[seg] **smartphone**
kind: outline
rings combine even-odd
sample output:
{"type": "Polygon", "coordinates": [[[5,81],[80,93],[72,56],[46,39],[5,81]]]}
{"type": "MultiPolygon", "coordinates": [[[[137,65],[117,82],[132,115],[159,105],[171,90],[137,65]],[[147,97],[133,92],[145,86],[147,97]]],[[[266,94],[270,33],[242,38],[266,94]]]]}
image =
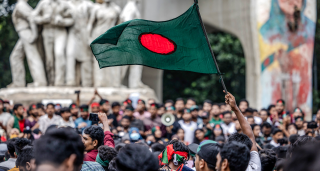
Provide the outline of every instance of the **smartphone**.
{"type": "Polygon", "coordinates": [[[92,122],[96,122],[99,121],[98,114],[94,113],[90,113],[89,118],[89,120],[94,121],[92,122]]]}
{"type": "Polygon", "coordinates": [[[78,90],[74,92],[76,93],[74,94],[79,94],[80,92],[80,90],[78,90]]]}

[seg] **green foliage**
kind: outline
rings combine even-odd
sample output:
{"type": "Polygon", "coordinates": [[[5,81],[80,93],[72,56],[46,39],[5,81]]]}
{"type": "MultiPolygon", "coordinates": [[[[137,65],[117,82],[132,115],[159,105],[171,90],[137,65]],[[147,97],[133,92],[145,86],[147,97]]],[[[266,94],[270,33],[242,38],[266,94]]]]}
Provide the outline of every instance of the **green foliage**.
{"type": "Polygon", "coordinates": [[[315,38],[314,55],[316,64],[315,64],[317,68],[317,78],[314,78],[313,76],[313,81],[317,81],[318,84],[317,87],[313,87],[313,113],[316,113],[320,106],[320,91],[319,87],[320,75],[320,68],[317,66],[320,66],[320,0],[317,0],[317,12],[316,29],[315,38]]]}
{"type": "MultiPolygon", "coordinates": [[[[202,74],[190,72],[180,71],[164,71],[164,87],[163,96],[164,100],[168,99],[172,99],[174,100],[179,97],[185,98],[194,97],[198,103],[202,103],[206,99],[210,99],[216,102],[224,102],[224,95],[222,86],[219,80],[219,75],[214,75],[202,74]]],[[[235,95],[236,99],[245,98],[245,62],[244,53],[240,41],[235,37],[229,34],[223,33],[215,33],[213,34],[209,34],[209,40],[211,44],[213,51],[216,56],[220,70],[224,73],[223,78],[228,91],[232,92],[235,95]]]]}

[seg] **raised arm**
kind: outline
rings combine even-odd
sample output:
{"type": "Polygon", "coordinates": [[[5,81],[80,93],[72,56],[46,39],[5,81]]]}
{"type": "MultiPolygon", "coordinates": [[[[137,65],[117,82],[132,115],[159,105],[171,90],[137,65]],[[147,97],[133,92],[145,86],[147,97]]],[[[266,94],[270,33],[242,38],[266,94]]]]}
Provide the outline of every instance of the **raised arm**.
{"type": "Polygon", "coordinates": [[[113,139],[113,135],[110,131],[110,129],[107,116],[105,113],[98,113],[99,120],[101,121],[103,125],[104,135],[104,145],[106,145],[110,147],[115,147],[115,144],[113,139]]]}
{"type": "Polygon", "coordinates": [[[230,93],[228,92],[225,96],[225,100],[226,104],[229,104],[231,108],[235,113],[242,129],[243,133],[249,137],[253,144],[251,150],[252,151],[258,151],[257,148],[255,138],[252,129],[250,125],[245,118],[238,107],[236,103],[235,97],[230,93]]]}

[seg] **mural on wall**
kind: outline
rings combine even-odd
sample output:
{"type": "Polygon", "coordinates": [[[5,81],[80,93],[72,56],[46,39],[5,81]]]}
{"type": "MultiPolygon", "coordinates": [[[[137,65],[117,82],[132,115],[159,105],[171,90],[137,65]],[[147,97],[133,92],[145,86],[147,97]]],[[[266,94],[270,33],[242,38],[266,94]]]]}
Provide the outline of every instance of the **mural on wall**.
{"type": "Polygon", "coordinates": [[[295,107],[300,107],[306,114],[311,114],[312,108],[312,68],[315,28],[315,22],[316,16],[315,12],[316,4],[315,0],[258,0],[258,26],[259,42],[261,65],[261,81],[262,99],[261,103],[263,107],[268,107],[272,102],[274,105],[277,99],[285,99],[287,110],[292,112],[295,107]]]}

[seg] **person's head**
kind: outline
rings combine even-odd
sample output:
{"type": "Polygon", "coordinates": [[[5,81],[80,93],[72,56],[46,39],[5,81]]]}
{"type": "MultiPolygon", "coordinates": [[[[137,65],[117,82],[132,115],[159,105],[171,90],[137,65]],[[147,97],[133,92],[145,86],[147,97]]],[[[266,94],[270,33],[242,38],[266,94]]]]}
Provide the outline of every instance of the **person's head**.
{"type": "Polygon", "coordinates": [[[303,129],[303,126],[304,122],[303,117],[299,116],[297,117],[295,117],[295,123],[298,129],[299,130],[303,129]]]}
{"type": "Polygon", "coordinates": [[[278,140],[283,138],[283,134],[282,130],[275,128],[272,133],[272,138],[277,144],[278,142],[278,140]]]}
{"type": "Polygon", "coordinates": [[[31,145],[31,141],[25,138],[19,138],[15,140],[14,143],[15,153],[18,157],[20,155],[21,151],[25,146],[30,145],[31,145]]]}
{"type": "Polygon", "coordinates": [[[294,135],[298,133],[298,129],[296,125],[297,124],[292,124],[288,125],[288,128],[287,128],[289,135],[294,135]]]}
{"type": "Polygon", "coordinates": [[[282,99],[280,99],[276,101],[276,109],[278,113],[278,114],[282,114],[283,110],[284,112],[285,106],[285,101],[282,99]]]}
{"type": "Polygon", "coordinates": [[[205,100],[203,104],[203,110],[206,112],[210,112],[212,108],[212,104],[213,104],[211,100],[205,100]]]}
{"type": "Polygon", "coordinates": [[[189,109],[193,119],[196,119],[198,116],[199,111],[199,107],[196,105],[193,106],[192,105],[190,109],[189,109]]]}
{"type": "Polygon", "coordinates": [[[153,127],[152,130],[152,134],[153,134],[155,138],[160,139],[162,136],[162,132],[159,126],[155,126],[157,127],[153,127]]]}
{"type": "Polygon", "coordinates": [[[21,154],[18,157],[16,161],[16,165],[19,169],[19,171],[30,171],[34,169],[31,164],[31,160],[34,159],[34,154],[33,147],[31,146],[27,146],[25,147],[21,150],[21,154]]]}
{"type": "Polygon", "coordinates": [[[150,135],[146,135],[146,139],[145,140],[148,145],[150,145],[156,142],[155,136],[152,134],[148,134],[150,135]]]}
{"type": "Polygon", "coordinates": [[[209,143],[201,146],[196,155],[195,166],[196,170],[199,171],[216,171],[216,157],[220,150],[220,146],[218,144],[214,143],[209,143]]]}
{"type": "Polygon", "coordinates": [[[82,141],[85,147],[85,151],[87,151],[87,152],[92,150],[97,149],[102,145],[103,145],[104,135],[103,129],[101,127],[94,125],[92,125],[84,130],[82,136],[82,141]]]}
{"type": "Polygon", "coordinates": [[[297,140],[299,136],[298,134],[292,134],[291,136],[290,134],[289,140],[289,144],[291,144],[291,145],[295,143],[297,140]]]}
{"type": "Polygon", "coordinates": [[[70,110],[69,108],[62,108],[60,111],[61,117],[66,121],[68,121],[71,115],[70,110]]]}
{"type": "Polygon", "coordinates": [[[124,129],[128,129],[130,125],[130,117],[128,116],[124,116],[121,120],[120,125],[121,123],[121,125],[124,129]]]}
{"type": "Polygon", "coordinates": [[[89,111],[88,113],[89,109],[89,106],[87,105],[81,105],[80,108],[80,113],[81,117],[85,120],[87,120],[89,116],[89,111]]]}
{"type": "Polygon", "coordinates": [[[80,137],[75,130],[68,128],[61,128],[57,129],[53,129],[47,132],[37,140],[35,140],[34,147],[35,163],[37,167],[35,171],[50,170],[45,168],[53,167],[57,170],[71,171],[80,170],[83,161],[84,155],[84,146],[82,142],[80,137]]]}
{"type": "Polygon", "coordinates": [[[196,129],[194,133],[195,141],[194,142],[198,144],[199,144],[203,141],[205,137],[205,133],[203,129],[196,129]]]}
{"type": "Polygon", "coordinates": [[[278,111],[277,113],[276,106],[274,105],[269,105],[268,110],[268,115],[272,117],[272,118],[276,118],[274,117],[278,116],[278,111]]]}
{"type": "Polygon", "coordinates": [[[154,117],[157,116],[157,112],[159,108],[159,105],[156,103],[151,103],[149,109],[149,113],[152,114],[150,115],[154,117]]]}
{"type": "Polygon", "coordinates": [[[22,117],[24,112],[24,109],[22,104],[15,104],[13,108],[13,111],[15,115],[22,117]]]}
{"type": "Polygon", "coordinates": [[[175,104],[175,106],[174,106],[177,111],[180,111],[184,109],[185,107],[184,100],[181,98],[177,98],[175,104]]]}
{"type": "Polygon", "coordinates": [[[139,132],[139,129],[135,127],[131,127],[129,130],[129,134],[130,142],[136,142],[142,139],[142,138],[139,132]]]}
{"type": "Polygon", "coordinates": [[[277,161],[277,159],[276,155],[274,151],[269,149],[264,149],[259,152],[259,156],[261,161],[261,171],[273,171],[275,165],[277,161]]]}
{"type": "Polygon", "coordinates": [[[164,145],[159,143],[155,143],[151,146],[152,152],[161,152],[167,147],[164,145]]]}
{"type": "Polygon", "coordinates": [[[157,159],[150,151],[147,146],[143,146],[138,144],[128,144],[120,150],[117,156],[114,160],[115,160],[115,164],[114,165],[117,170],[118,171],[158,171],[159,167],[159,163],[157,159]]]}
{"type": "Polygon", "coordinates": [[[224,123],[228,124],[227,125],[232,122],[232,115],[230,111],[227,111],[222,113],[223,115],[223,119],[224,123]]]}
{"type": "Polygon", "coordinates": [[[55,104],[52,103],[48,103],[46,106],[46,113],[51,116],[55,113],[55,104]]]}
{"type": "Polygon", "coordinates": [[[260,112],[260,116],[262,120],[262,122],[267,122],[267,120],[269,116],[268,117],[268,113],[267,109],[261,109],[260,112]]]}
{"type": "Polygon", "coordinates": [[[179,140],[183,141],[184,139],[185,133],[183,129],[181,128],[180,127],[177,131],[177,135],[179,140]]]}
{"type": "Polygon", "coordinates": [[[133,117],[134,108],[130,105],[127,105],[124,111],[124,115],[130,117],[130,118],[133,117]]]}
{"type": "Polygon", "coordinates": [[[217,117],[215,118],[219,117],[220,113],[220,108],[218,104],[213,104],[212,107],[212,111],[211,109],[210,114],[212,117],[217,117]]]}
{"type": "Polygon", "coordinates": [[[99,103],[100,109],[100,111],[103,111],[104,113],[108,113],[110,108],[110,106],[109,101],[105,99],[101,99],[99,103]]]}
{"type": "Polygon", "coordinates": [[[113,102],[111,106],[112,110],[112,113],[115,114],[119,114],[121,105],[120,104],[119,102],[113,102]]]}
{"type": "Polygon", "coordinates": [[[155,100],[156,99],[150,98],[148,100],[148,104],[150,108],[151,104],[156,103],[155,100]]]}
{"type": "Polygon", "coordinates": [[[261,128],[260,130],[260,125],[256,124],[252,124],[251,127],[253,131],[253,133],[256,138],[260,136],[261,128]]]}
{"type": "Polygon", "coordinates": [[[204,125],[205,123],[205,125],[209,123],[210,113],[208,112],[202,111],[204,112],[200,113],[200,116],[203,122],[204,125]]]}
{"type": "Polygon", "coordinates": [[[247,135],[240,133],[242,134],[236,133],[233,134],[229,137],[228,142],[238,142],[243,144],[247,146],[249,150],[250,149],[251,151],[252,146],[252,142],[247,135]]]}
{"type": "Polygon", "coordinates": [[[235,171],[245,171],[248,166],[250,158],[250,151],[247,146],[241,143],[237,142],[227,142],[223,147],[220,151],[220,152],[217,156],[217,160],[216,165],[217,171],[228,171],[226,170],[235,171]]]}
{"type": "Polygon", "coordinates": [[[245,112],[248,107],[249,109],[249,102],[245,99],[241,99],[239,102],[239,108],[242,113],[244,113],[245,112]]]}
{"type": "Polygon", "coordinates": [[[214,124],[213,131],[214,137],[216,137],[222,135],[223,135],[223,131],[222,127],[218,124],[216,124],[215,126],[214,124]]]}
{"type": "Polygon", "coordinates": [[[174,106],[174,101],[170,99],[168,100],[166,100],[164,106],[167,107],[174,106]]]}
{"type": "Polygon", "coordinates": [[[36,104],[31,104],[29,107],[29,108],[28,112],[31,116],[36,117],[38,116],[38,112],[36,104]]]}
{"type": "Polygon", "coordinates": [[[164,105],[162,104],[160,105],[159,106],[159,107],[157,111],[157,115],[161,117],[166,111],[166,109],[164,105]]]}
{"type": "Polygon", "coordinates": [[[252,116],[247,116],[247,120],[249,124],[254,124],[255,122],[254,121],[254,117],[252,116]]]}
{"type": "Polygon", "coordinates": [[[136,107],[137,111],[142,112],[144,112],[146,109],[146,104],[144,100],[140,99],[138,101],[137,109],[136,107]]]}
{"type": "Polygon", "coordinates": [[[297,108],[294,109],[293,116],[295,118],[300,117],[304,117],[304,114],[301,109],[297,107],[297,108]]]}
{"type": "Polygon", "coordinates": [[[244,113],[244,116],[248,117],[249,116],[253,116],[254,110],[251,108],[247,108],[244,113]]]}
{"type": "Polygon", "coordinates": [[[160,161],[161,161],[166,164],[169,164],[170,166],[170,163],[174,165],[175,166],[179,166],[185,162],[188,158],[189,154],[189,149],[184,143],[177,140],[171,140],[167,146],[166,147],[167,150],[163,152],[167,152],[167,160],[163,160],[164,158],[163,159],[164,154],[160,155],[160,161]],[[179,155],[180,160],[174,161],[174,152],[180,152],[179,155]]]}
{"type": "Polygon", "coordinates": [[[10,158],[16,158],[17,156],[15,153],[15,145],[14,145],[16,140],[18,139],[16,138],[12,138],[14,139],[9,139],[7,142],[7,147],[9,155],[10,153],[10,158]]]}
{"type": "Polygon", "coordinates": [[[266,122],[264,122],[261,127],[262,127],[261,130],[262,128],[262,132],[265,136],[269,136],[271,133],[272,129],[272,125],[270,123],[266,122]]]}
{"type": "Polygon", "coordinates": [[[196,105],[196,102],[194,98],[188,98],[187,102],[186,103],[185,108],[189,109],[193,106],[196,105]]]}
{"type": "Polygon", "coordinates": [[[185,122],[188,121],[190,121],[192,118],[192,116],[189,109],[185,109],[182,117],[185,122]]]}
{"type": "Polygon", "coordinates": [[[79,109],[77,105],[78,104],[73,103],[71,104],[70,104],[69,108],[72,115],[78,115],[79,109]]]}
{"type": "Polygon", "coordinates": [[[304,136],[299,136],[293,144],[292,142],[288,149],[287,156],[287,157],[291,157],[292,153],[294,153],[298,148],[303,146],[304,145],[308,143],[312,143],[314,140],[314,138],[306,135],[302,135],[304,136]]]}
{"type": "Polygon", "coordinates": [[[114,148],[103,145],[98,148],[98,156],[97,154],[96,162],[97,162],[106,170],[104,171],[108,171],[109,164],[111,160],[117,156],[117,152],[114,148]]]}
{"type": "Polygon", "coordinates": [[[92,102],[94,103],[91,103],[91,111],[94,113],[98,113],[100,110],[100,104],[96,102],[92,102]]]}

